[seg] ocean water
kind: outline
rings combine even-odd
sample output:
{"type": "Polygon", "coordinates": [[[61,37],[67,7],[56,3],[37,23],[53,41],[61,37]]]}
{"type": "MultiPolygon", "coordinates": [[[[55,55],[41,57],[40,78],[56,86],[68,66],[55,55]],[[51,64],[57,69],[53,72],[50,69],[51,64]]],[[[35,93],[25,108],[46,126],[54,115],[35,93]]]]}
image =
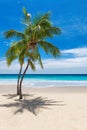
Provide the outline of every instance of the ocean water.
{"type": "MultiPolygon", "coordinates": [[[[42,87],[55,87],[55,86],[59,87],[70,86],[74,86],[72,87],[77,86],[87,86],[87,75],[79,74],[72,75],[70,74],[43,74],[45,75],[39,74],[34,74],[36,75],[32,74],[27,74],[24,79],[23,84],[23,86],[28,87],[37,87],[35,88],[42,87]]],[[[0,74],[0,85],[5,85],[3,84],[8,85],[16,85],[17,81],[17,79],[18,75],[16,74],[0,74]]]]}

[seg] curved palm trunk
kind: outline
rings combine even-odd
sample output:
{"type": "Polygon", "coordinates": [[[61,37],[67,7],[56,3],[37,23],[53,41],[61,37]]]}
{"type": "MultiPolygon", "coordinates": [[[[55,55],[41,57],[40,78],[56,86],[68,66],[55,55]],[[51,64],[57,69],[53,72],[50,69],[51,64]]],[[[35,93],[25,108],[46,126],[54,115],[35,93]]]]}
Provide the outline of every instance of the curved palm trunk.
{"type": "Polygon", "coordinates": [[[29,59],[26,67],[22,75],[20,82],[20,86],[18,87],[20,87],[19,92],[19,99],[22,99],[22,83],[27,70],[29,66],[29,59]]]}
{"type": "Polygon", "coordinates": [[[19,95],[19,85],[21,74],[23,65],[21,65],[20,70],[18,75],[17,88],[17,95],[19,95]]]}

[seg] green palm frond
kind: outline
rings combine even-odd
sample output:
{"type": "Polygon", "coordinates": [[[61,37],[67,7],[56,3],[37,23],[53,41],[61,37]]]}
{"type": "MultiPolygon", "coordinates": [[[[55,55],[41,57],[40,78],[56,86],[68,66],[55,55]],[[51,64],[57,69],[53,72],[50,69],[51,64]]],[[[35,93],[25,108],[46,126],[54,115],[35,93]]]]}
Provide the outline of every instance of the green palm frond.
{"type": "Polygon", "coordinates": [[[42,69],[43,69],[43,64],[41,58],[41,56],[37,45],[34,50],[34,51],[37,55],[37,59],[42,69]]]}
{"type": "Polygon", "coordinates": [[[44,38],[51,38],[55,36],[53,35],[57,35],[61,34],[61,32],[60,28],[52,27],[48,28],[47,26],[47,28],[41,27],[39,31],[36,32],[36,35],[37,39],[44,39],[42,38],[46,39],[44,38]]]}
{"type": "Polygon", "coordinates": [[[25,29],[25,34],[28,35],[29,38],[30,36],[33,31],[33,30],[32,26],[30,26],[25,29]]]}
{"type": "MultiPolygon", "coordinates": [[[[26,41],[25,40],[21,40],[17,42],[16,41],[15,48],[21,51],[26,48],[26,41]]],[[[13,45],[14,45],[14,44],[13,43],[13,45]]]]}
{"type": "Polygon", "coordinates": [[[25,49],[21,50],[19,56],[18,54],[19,63],[22,65],[24,62],[24,58],[26,49],[24,48],[25,49]]]}
{"type": "Polygon", "coordinates": [[[54,35],[61,34],[61,29],[57,27],[51,27],[47,29],[47,33],[48,32],[53,35],[56,34],[54,35]]]}
{"type": "Polygon", "coordinates": [[[59,49],[52,44],[46,41],[39,41],[38,44],[47,54],[50,54],[54,56],[55,57],[59,56],[60,54],[60,53],[59,49]]]}
{"type": "MultiPolygon", "coordinates": [[[[32,24],[33,28],[32,30],[31,28],[31,34],[32,32],[31,38],[33,36],[37,39],[50,38],[54,36],[55,35],[59,35],[61,32],[60,28],[58,28],[52,25],[52,23],[50,21],[50,13],[47,13],[45,14],[38,17],[37,16],[35,20],[34,18],[34,23],[32,24]]],[[[27,28],[27,32],[30,32],[30,28],[27,28]]]]}
{"type": "Polygon", "coordinates": [[[34,18],[34,23],[35,25],[39,25],[45,21],[46,21],[50,19],[50,12],[45,13],[47,14],[41,15],[39,14],[38,16],[34,18]]]}
{"type": "Polygon", "coordinates": [[[24,17],[23,23],[28,26],[30,25],[30,20],[31,16],[30,13],[28,13],[25,7],[23,7],[23,11],[24,17]]]}
{"type": "Polygon", "coordinates": [[[29,64],[32,70],[35,71],[36,69],[36,68],[33,62],[29,59],[28,62],[29,60],[29,64]]]}
{"type": "Polygon", "coordinates": [[[17,59],[18,53],[19,53],[17,48],[14,47],[16,46],[11,46],[13,47],[10,47],[6,53],[6,58],[8,66],[10,66],[13,61],[13,60],[17,59]]]}
{"type": "Polygon", "coordinates": [[[27,59],[28,58],[30,59],[34,62],[36,62],[38,58],[38,54],[32,51],[32,52],[27,51],[25,54],[27,59]]]}
{"type": "Polygon", "coordinates": [[[7,57],[6,62],[7,60],[7,65],[10,66],[14,59],[15,61],[17,57],[18,56],[9,56],[11,57],[7,57]]]}
{"type": "Polygon", "coordinates": [[[13,45],[11,48],[10,47],[6,53],[6,57],[8,57],[12,56],[17,55],[17,51],[15,47],[13,45]]]}
{"type": "Polygon", "coordinates": [[[44,68],[43,65],[40,54],[38,54],[38,60],[40,65],[42,69],[44,68]]]}
{"type": "Polygon", "coordinates": [[[22,33],[15,30],[8,30],[10,31],[6,31],[4,34],[5,38],[10,38],[15,37],[19,38],[17,37],[23,38],[26,36],[22,33]]]}
{"type": "Polygon", "coordinates": [[[26,17],[27,15],[27,11],[25,7],[23,7],[23,12],[26,17]]]}
{"type": "Polygon", "coordinates": [[[19,59],[19,63],[22,65],[24,62],[24,57],[26,49],[26,48],[25,44],[20,44],[23,42],[21,41],[13,43],[6,53],[7,64],[10,65],[12,64],[10,63],[14,62],[12,61],[18,58],[19,59]]]}

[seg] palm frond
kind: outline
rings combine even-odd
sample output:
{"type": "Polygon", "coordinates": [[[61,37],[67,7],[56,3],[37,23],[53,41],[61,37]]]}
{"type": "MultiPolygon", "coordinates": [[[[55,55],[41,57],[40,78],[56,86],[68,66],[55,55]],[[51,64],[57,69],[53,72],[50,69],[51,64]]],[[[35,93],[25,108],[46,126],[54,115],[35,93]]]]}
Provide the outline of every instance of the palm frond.
{"type": "Polygon", "coordinates": [[[24,17],[23,23],[28,26],[30,25],[30,22],[31,14],[28,13],[25,7],[23,7],[23,11],[24,17]]]}
{"type": "Polygon", "coordinates": [[[7,64],[9,66],[10,66],[14,59],[15,61],[17,57],[18,56],[11,56],[6,58],[7,64]]]}
{"type": "Polygon", "coordinates": [[[46,31],[51,34],[54,35],[54,34],[57,35],[57,34],[61,34],[61,29],[57,27],[51,27],[46,30],[46,31]]]}
{"type": "Polygon", "coordinates": [[[40,65],[42,69],[44,68],[43,65],[40,54],[38,54],[38,60],[40,65]]]}
{"type": "Polygon", "coordinates": [[[17,51],[15,47],[13,45],[12,47],[8,49],[6,53],[6,57],[8,57],[12,56],[17,55],[17,51]]]}
{"type": "Polygon", "coordinates": [[[37,55],[37,60],[39,63],[42,69],[43,69],[43,64],[41,58],[41,56],[37,45],[34,50],[34,51],[37,55]]]}
{"type": "Polygon", "coordinates": [[[39,14],[38,16],[34,18],[34,23],[36,26],[39,25],[44,21],[46,21],[50,19],[50,12],[45,13],[47,14],[41,15],[39,14]]]}
{"type": "Polygon", "coordinates": [[[38,55],[34,52],[33,51],[31,52],[27,51],[25,54],[27,59],[28,58],[30,59],[34,62],[37,61],[38,57],[38,55]]]}
{"type": "Polygon", "coordinates": [[[13,44],[11,45],[15,46],[16,50],[17,48],[20,52],[21,51],[26,48],[26,41],[25,40],[21,40],[17,42],[16,43],[15,45],[13,44]]]}
{"type": "Polygon", "coordinates": [[[28,62],[29,60],[29,64],[32,70],[35,71],[36,69],[36,68],[33,62],[29,59],[28,62]]]}
{"type": "Polygon", "coordinates": [[[13,47],[10,47],[6,53],[6,60],[9,67],[13,61],[14,60],[17,58],[18,54],[18,49],[15,48],[15,46],[11,46],[13,47]]]}
{"type": "Polygon", "coordinates": [[[58,48],[52,44],[46,41],[42,41],[42,40],[38,42],[38,45],[48,54],[50,54],[54,56],[55,57],[59,56],[60,54],[60,52],[58,48]]]}
{"type": "Polygon", "coordinates": [[[38,40],[39,37],[39,39],[44,38],[50,38],[54,36],[55,35],[59,35],[61,33],[61,29],[54,26],[52,24],[50,21],[50,13],[45,13],[47,14],[38,17],[34,20],[34,24],[33,24],[35,29],[33,30],[32,31],[32,32],[38,40]]]}
{"type": "Polygon", "coordinates": [[[23,7],[23,12],[26,17],[27,15],[27,11],[25,7],[23,7]]]}
{"type": "Polygon", "coordinates": [[[19,55],[18,54],[19,63],[22,65],[24,63],[25,51],[26,51],[24,47],[23,51],[22,49],[19,55]]]}
{"type": "Polygon", "coordinates": [[[23,38],[26,36],[21,32],[19,32],[15,30],[8,30],[10,31],[6,31],[4,34],[5,38],[10,38],[15,37],[20,38],[18,37],[23,38]]]}
{"type": "Polygon", "coordinates": [[[15,42],[15,44],[14,42],[8,50],[7,50],[6,54],[7,64],[10,65],[11,65],[12,61],[16,59],[16,57],[17,59],[19,55],[19,59],[20,65],[22,63],[23,59],[21,55],[24,55],[22,54],[24,53],[21,54],[21,50],[24,48],[20,48],[23,46],[19,43],[21,42],[15,42]]]}

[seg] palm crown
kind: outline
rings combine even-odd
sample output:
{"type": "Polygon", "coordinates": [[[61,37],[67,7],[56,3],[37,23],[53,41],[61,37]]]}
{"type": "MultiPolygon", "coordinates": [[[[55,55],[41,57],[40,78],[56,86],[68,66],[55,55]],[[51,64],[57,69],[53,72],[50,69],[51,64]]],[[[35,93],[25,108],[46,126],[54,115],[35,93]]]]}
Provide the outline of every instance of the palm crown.
{"type": "Polygon", "coordinates": [[[19,44],[20,42],[21,45],[24,44],[22,45],[26,44],[26,49],[29,50],[34,49],[37,45],[37,47],[41,47],[48,55],[50,53],[51,54],[55,57],[60,54],[60,52],[58,48],[56,47],[51,43],[47,42],[46,38],[47,39],[48,38],[52,38],[53,36],[61,33],[60,28],[54,27],[50,21],[50,14],[49,12],[44,15],[42,15],[38,17],[34,18],[33,22],[30,21],[30,18],[27,17],[27,13],[26,9],[24,9],[25,19],[24,23],[27,27],[25,29],[23,33],[15,30],[10,30],[6,32],[5,31],[5,36],[6,38],[17,37],[22,39],[18,41],[17,44],[19,44]]]}

